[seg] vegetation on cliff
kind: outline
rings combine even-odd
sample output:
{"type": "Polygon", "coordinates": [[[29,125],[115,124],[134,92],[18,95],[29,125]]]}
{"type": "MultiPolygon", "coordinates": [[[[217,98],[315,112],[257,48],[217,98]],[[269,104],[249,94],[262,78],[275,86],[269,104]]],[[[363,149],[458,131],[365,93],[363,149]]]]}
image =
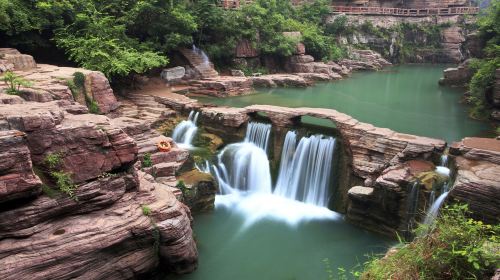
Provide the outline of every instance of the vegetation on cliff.
{"type": "Polygon", "coordinates": [[[478,22],[481,39],[485,47],[483,48],[484,58],[480,59],[475,59],[470,65],[475,72],[469,84],[470,96],[467,100],[472,104],[471,117],[482,119],[488,117],[490,112],[492,93],[495,80],[495,70],[500,67],[500,1],[492,1],[490,6],[486,12],[479,18],[478,22]]]}
{"type": "Polygon", "coordinates": [[[56,46],[65,51],[69,58],[85,68],[102,71],[108,78],[126,76],[131,73],[142,73],[152,68],[162,66],[168,63],[167,54],[178,47],[189,47],[194,43],[201,45],[215,58],[216,62],[227,62],[227,58],[233,54],[237,43],[241,38],[250,40],[262,54],[282,56],[292,55],[298,39],[285,36],[282,32],[301,31],[302,39],[308,51],[318,59],[339,57],[341,53],[330,36],[326,36],[322,27],[322,22],[329,10],[327,0],[318,0],[300,7],[293,7],[290,0],[260,0],[236,10],[225,10],[218,6],[218,0],[198,0],[194,1],[178,0],[165,1],[153,0],[138,1],[126,0],[101,1],[91,0],[40,1],[16,0],[0,0],[0,40],[8,46],[15,47],[28,53],[49,52],[56,46]]]}
{"type": "Polygon", "coordinates": [[[467,205],[452,205],[444,208],[432,228],[422,225],[418,230],[420,235],[412,243],[403,244],[392,250],[383,258],[375,258],[367,263],[366,270],[362,273],[360,278],[365,280],[406,279],[486,279],[500,264],[498,256],[500,248],[500,242],[498,238],[500,231],[500,225],[487,225],[468,217],[469,213],[467,205]]]}

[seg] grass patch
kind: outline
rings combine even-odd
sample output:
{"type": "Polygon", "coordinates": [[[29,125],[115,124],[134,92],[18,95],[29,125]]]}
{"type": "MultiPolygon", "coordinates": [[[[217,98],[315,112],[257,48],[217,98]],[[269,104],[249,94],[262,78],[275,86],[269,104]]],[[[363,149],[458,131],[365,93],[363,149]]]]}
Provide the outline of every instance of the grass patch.
{"type": "Polygon", "coordinates": [[[61,153],[50,153],[45,157],[44,162],[50,169],[55,169],[59,167],[61,165],[62,161],[62,157],[61,153]]]}
{"type": "Polygon", "coordinates": [[[78,200],[75,194],[75,189],[76,191],[77,187],[73,182],[71,178],[70,174],[62,171],[53,171],[49,174],[55,179],[56,183],[56,185],[60,191],[66,194],[71,198],[76,201],[78,200]]]}
{"type": "Polygon", "coordinates": [[[151,158],[151,154],[149,153],[145,153],[142,160],[141,164],[143,168],[148,168],[153,166],[153,163],[151,158]]]}
{"type": "Polygon", "coordinates": [[[408,279],[489,279],[490,275],[500,264],[498,256],[500,245],[498,237],[500,226],[485,225],[480,221],[470,219],[467,205],[456,205],[443,207],[440,217],[432,228],[421,225],[417,230],[417,237],[412,243],[402,244],[394,252],[383,258],[375,258],[366,263],[365,271],[361,275],[360,279],[365,280],[408,279]]]}
{"type": "Polygon", "coordinates": [[[141,207],[143,215],[146,216],[150,217],[148,216],[150,216],[152,212],[150,207],[146,205],[142,205],[141,207]]]}

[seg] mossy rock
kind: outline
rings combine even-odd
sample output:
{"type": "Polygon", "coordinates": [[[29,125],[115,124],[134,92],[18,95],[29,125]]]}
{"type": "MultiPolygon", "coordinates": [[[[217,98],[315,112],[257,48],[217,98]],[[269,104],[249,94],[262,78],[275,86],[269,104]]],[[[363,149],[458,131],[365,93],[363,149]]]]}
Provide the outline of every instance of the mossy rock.
{"type": "Polygon", "coordinates": [[[224,145],[224,142],[221,137],[218,136],[214,134],[208,133],[201,133],[200,138],[199,136],[198,144],[200,144],[196,146],[204,147],[208,148],[212,153],[215,153],[218,149],[224,145]]]}
{"type": "Polygon", "coordinates": [[[426,172],[422,172],[418,174],[415,176],[421,183],[421,184],[425,186],[426,190],[432,191],[433,187],[433,186],[445,184],[444,183],[449,179],[445,176],[441,175],[435,171],[430,171],[426,172]]]}
{"type": "Polygon", "coordinates": [[[171,136],[175,128],[184,118],[181,116],[175,116],[177,117],[173,117],[166,120],[161,124],[157,130],[162,134],[169,136],[171,136]]]}

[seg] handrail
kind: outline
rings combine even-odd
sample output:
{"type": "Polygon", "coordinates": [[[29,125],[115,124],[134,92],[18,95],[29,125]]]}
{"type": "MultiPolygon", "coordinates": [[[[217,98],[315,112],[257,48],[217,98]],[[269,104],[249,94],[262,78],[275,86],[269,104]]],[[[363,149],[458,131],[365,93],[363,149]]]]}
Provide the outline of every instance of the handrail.
{"type": "Polygon", "coordinates": [[[450,15],[473,14],[479,14],[479,7],[451,7],[429,8],[396,8],[374,7],[367,7],[345,6],[332,6],[333,13],[355,14],[364,15],[384,15],[407,16],[417,16],[440,15],[450,15]]]}

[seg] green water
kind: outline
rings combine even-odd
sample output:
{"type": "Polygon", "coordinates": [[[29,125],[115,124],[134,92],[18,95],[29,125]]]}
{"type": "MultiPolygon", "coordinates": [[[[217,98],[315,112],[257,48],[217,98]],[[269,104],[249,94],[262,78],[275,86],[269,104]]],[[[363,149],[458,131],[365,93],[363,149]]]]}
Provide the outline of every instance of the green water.
{"type": "MultiPolygon", "coordinates": [[[[338,279],[338,267],[350,269],[366,260],[366,254],[385,253],[390,242],[375,235],[345,223],[342,217],[332,212],[330,217],[320,209],[316,209],[293,202],[283,204],[263,198],[249,203],[242,201],[238,202],[245,206],[248,212],[259,212],[258,218],[238,210],[231,206],[218,206],[214,213],[195,216],[194,230],[199,250],[199,267],[194,273],[176,278],[180,280],[302,280],[338,279]],[[293,220],[298,218],[300,212],[313,214],[299,221],[293,220]],[[329,268],[333,271],[333,278],[329,278],[329,268]],[[273,208],[267,208],[265,204],[274,204],[273,208]],[[276,215],[261,214],[270,211],[276,215]],[[254,222],[247,224],[249,220],[254,222]]],[[[348,273],[349,279],[353,279],[348,273]]]]}
{"type": "MultiPolygon", "coordinates": [[[[261,89],[255,94],[221,99],[215,98],[200,97],[199,101],[236,107],[242,107],[255,104],[265,104],[292,107],[314,107],[331,108],[350,115],[359,120],[380,127],[386,127],[399,132],[444,139],[449,142],[458,140],[464,137],[484,135],[492,128],[486,123],[470,119],[467,115],[467,107],[459,103],[463,92],[462,90],[439,86],[438,81],[446,67],[442,65],[404,65],[391,67],[379,72],[359,72],[344,80],[330,83],[320,83],[313,87],[302,89],[293,88],[261,89]]],[[[323,125],[325,123],[312,120],[317,124],[323,125]]]]}

